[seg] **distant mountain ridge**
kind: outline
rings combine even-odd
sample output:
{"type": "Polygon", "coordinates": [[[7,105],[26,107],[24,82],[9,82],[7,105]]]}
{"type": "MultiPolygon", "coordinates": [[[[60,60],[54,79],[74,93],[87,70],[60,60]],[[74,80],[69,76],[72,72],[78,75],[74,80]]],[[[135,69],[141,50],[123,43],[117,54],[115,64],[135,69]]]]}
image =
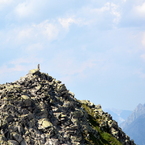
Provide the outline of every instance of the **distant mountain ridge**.
{"type": "Polygon", "coordinates": [[[131,116],[132,111],[130,110],[124,110],[112,108],[108,108],[103,110],[107,112],[110,114],[112,115],[110,116],[114,117],[112,118],[118,122],[118,124],[120,124],[126,120],[129,116],[130,114],[131,116]]]}
{"type": "Polygon", "coordinates": [[[139,145],[145,145],[145,104],[138,104],[138,105],[134,110],[132,114],[128,117],[126,121],[125,121],[121,124],[120,125],[121,127],[127,135],[128,135],[139,145]]]}
{"type": "Polygon", "coordinates": [[[138,104],[138,105],[134,110],[130,116],[121,124],[121,127],[124,128],[130,124],[140,116],[144,114],[145,114],[145,104],[138,104]]]}

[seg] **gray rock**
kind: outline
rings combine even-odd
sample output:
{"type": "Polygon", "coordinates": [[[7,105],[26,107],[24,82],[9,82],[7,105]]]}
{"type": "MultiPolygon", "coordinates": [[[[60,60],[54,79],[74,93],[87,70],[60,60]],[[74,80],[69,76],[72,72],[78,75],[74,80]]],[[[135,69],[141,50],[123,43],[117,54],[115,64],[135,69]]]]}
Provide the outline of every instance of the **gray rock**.
{"type": "Polygon", "coordinates": [[[24,140],[19,144],[22,145],[27,145],[25,141],[24,140]]]}
{"type": "Polygon", "coordinates": [[[24,138],[20,137],[22,136],[17,133],[13,133],[13,136],[16,141],[20,143],[23,139],[24,138]]]}
{"type": "Polygon", "coordinates": [[[17,141],[13,140],[8,140],[8,145],[19,145],[19,143],[17,141]]]}

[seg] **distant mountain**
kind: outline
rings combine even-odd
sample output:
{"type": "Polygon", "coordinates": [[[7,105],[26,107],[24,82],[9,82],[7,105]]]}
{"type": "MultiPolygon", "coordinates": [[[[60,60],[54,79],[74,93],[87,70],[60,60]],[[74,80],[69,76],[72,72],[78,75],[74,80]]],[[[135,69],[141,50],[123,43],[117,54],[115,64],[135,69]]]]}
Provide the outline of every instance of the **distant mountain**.
{"type": "Polygon", "coordinates": [[[139,145],[145,145],[145,104],[139,104],[135,109],[132,114],[128,117],[126,121],[125,121],[120,125],[121,127],[127,135],[128,135],[139,145]]]}
{"type": "Polygon", "coordinates": [[[87,100],[77,100],[74,96],[74,94],[69,91],[64,84],[45,73],[41,73],[39,69],[35,69],[30,71],[27,75],[21,78],[17,81],[12,83],[8,83],[0,85],[0,145],[135,145],[134,141],[130,140],[130,139],[122,130],[118,125],[117,122],[112,119],[111,115],[103,111],[100,105],[95,105],[87,100]]]}
{"type": "Polygon", "coordinates": [[[109,109],[104,109],[104,111],[108,112],[110,114],[112,115],[110,116],[114,117],[112,118],[118,122],[118,124],[120,124],[126,120],[131,114],[133,111],[129,110],[122,110],[111,108],[107,108],[109,109]]]}

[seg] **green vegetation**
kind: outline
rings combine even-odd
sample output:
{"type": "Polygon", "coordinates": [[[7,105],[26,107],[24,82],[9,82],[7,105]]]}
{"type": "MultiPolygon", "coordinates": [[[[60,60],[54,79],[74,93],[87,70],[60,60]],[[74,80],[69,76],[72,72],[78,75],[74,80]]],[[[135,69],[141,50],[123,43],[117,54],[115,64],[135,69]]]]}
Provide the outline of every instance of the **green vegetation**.
{"type": "Polygon", "coordinates": [[[97,138],[91,133],[89,133],[89,138],[86,137],[84,132],[84,136],[85,138],[88,143],[88,144],[95,145],[122,145],[117,139],[110,134],[109,129],[105,128],[107,129],[102,130],[99,126],[99,124],[103,121],[103,117],[99,115],[99,112],[96,117],[96,113],[94,113],[94,112],[90,107],[85,104],[82,104],[82,107],[86,110],[89,115],[88,120],[89,118],[89,121],[94,129],[98,132],[99,136],[99,138],[97,138]]]}

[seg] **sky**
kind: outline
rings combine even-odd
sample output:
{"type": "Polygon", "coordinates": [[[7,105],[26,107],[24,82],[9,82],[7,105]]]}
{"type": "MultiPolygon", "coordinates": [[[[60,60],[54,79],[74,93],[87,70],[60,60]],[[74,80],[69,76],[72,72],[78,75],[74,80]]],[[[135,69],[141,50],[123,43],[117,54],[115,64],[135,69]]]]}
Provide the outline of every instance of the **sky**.
{"type": "Polygon", "coordinates": [[[102,108],[114,108],[119,109],[132,110],[140,103],[145,104],[145,0],[100,0],[60,0],[62,1],[50,0],[0,0],[0,83],[13,82],[26,75],[29,71],[29,70],[37,68],[37,64],[40,64],[41,72],[47,73],[57,79],[62,81],[70,91],[74,93],[76,98],[82,100],[89,100],[97,105],[101,104],[102,108]]]}

